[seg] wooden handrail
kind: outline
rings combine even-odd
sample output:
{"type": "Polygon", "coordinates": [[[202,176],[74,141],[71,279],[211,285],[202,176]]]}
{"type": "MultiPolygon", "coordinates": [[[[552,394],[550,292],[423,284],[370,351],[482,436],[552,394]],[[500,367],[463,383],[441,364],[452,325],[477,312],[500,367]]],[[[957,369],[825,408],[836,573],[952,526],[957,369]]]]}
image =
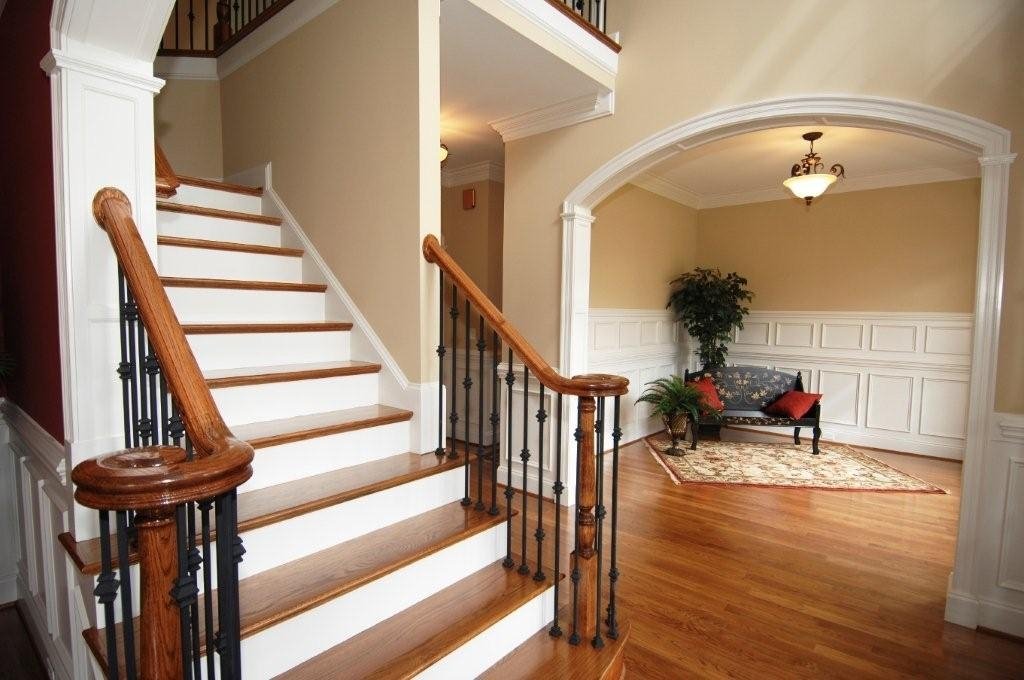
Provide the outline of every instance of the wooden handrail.
{"type": "Polygon", "coordinates": [[[174,447],[158,446],[122,451],[86,461],[75,467],[72,477],[77,486],[75,497],[84,505],[103,510],[144,509],[173,507],[183,502],[209,498],[237,487],[251,476],[252,447],[234,437],[222,419],[135,224],[127,197],[116,188],[104,188],[97,193],[93,202],[93,215],[107,233],[136,303],[170,392],[183,415],[184,425],[196,451],[194,460],[186,461],[183,450],[174,447]]]}
{"type": "Polygon", "coordinates": [[[157,194],[162,198],[169,198],[175,194],[180,182],[170,163],[160,145],[156,142],[155,147],[155,167],[156,189],[157,194]]]}
{"type": "Polygon", "coordinates": [[[548,388],[562,394],[587,397],[606,397],[627,394],[629,381],[621,376],[602,374],[591,374],[568,378],[557,373],[494,305],[486,295],[456,262],[433,235],[427,235],[424,239],[422,248],[425,259],[438,266],[487,321],[490,326],[524,363],[538,380],[548,388]]]}

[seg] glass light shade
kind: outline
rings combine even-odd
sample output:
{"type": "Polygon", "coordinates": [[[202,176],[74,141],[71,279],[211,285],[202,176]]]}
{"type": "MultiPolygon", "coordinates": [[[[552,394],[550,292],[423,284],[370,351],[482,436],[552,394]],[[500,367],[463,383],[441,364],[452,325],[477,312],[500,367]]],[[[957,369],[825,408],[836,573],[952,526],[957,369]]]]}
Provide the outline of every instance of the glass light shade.
{"type": "Polygon", "coordinates": [[[814,174],[798,175],[784,180],[783,185],[787,188],[798,198],[806,200],[816,198],[823,194],[838,178],[834,175],[829,173],[818,173],[814,174]]]}
{"type": "Polygon", "coordinates": [[[439,160],[443,163],[447,158],[449,154],[449,151],[447,146],[441,143],[439,153],[439,160]]]}

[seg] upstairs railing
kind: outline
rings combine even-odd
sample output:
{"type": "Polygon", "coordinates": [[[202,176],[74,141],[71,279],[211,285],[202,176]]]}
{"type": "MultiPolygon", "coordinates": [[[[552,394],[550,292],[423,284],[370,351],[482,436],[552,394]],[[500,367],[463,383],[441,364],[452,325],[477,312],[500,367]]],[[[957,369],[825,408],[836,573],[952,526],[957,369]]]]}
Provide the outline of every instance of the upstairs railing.
{"type": "Polygon", "coordinates": [[[158,54],[162,56],[186,56],[217,57],[292,2],[294,0],[176,0],[161,42],[158,54]]]}
{"type": "Polygon", "coordinates": [[[554,587],[554,608],[550,636],[561,637],[566,624],[569,644],[585,642],[602,648],[605,635],[615,640],[620,634],[615,591],[620,574],[617,562],[618,484],[620,397],[628,392],[628,379],[610,375],[586,375],[568,378],[556,373],[463,271],[433,235],[423,241],[424,259],[438,266],[441,295],[439,312],[440,336],[436,352],[439,360],[438,429],[436,455],[462,459],[464,470],[464,506],[498,515],[497,488],[504,485],[507,544],[503,565],[537,581],[551,580],[554,587]],[[570,460],[563,449],[563,433],[573,427],[576,481],[569,570],[571,594],[565,602],[561,586],[562,532],[563,461],[570,460]],[[553,571],[545,571],[545,497],[554,499],[553,571]],[[611,400],[611,489],[606,489],[606,400],[611,400]],[[536,386],[536,412],[531,414],[531,386],[536,386]],[[517,462],[512,442],[522,429],[517,462]],[[551,464],[554,480],[545,483],[546,462],[551,464]],[[505,382],[505,407],[501,408],[501,382],[505,382]],[[485,467],[489,476],[489,499],[484,482],[485,467]],[[498,479],[500,463],[505,465],[504,480],[498,479]],[[603,597],[605,568],[607,577],[607,601],[603,597]],[[457,354],[463,352],[461,379],[457,354]],[[515,404],[517,382],[522,404],[515,404]],[[444,415],[447,409],[449,428],[446,437],[444,415]],[[554,432],[545,424],[553,417],[554,432]],[[531,435],[531,420],[536,422],[535,434],[531,435]],[[609,533],[603,530],[606,520],[611,524],[609,533]],[[499,435],[506,435],[503,452],[499,435]],[[487,416],[485,395],[491,403],[487,416]],[[474,401],[476,428],[472,427],[474,401]],[[470,393],[477,384],[475,401],[470,393]],[[513,417],[522,417],[516,428],[513,417]]]}
{"type": "Polygon", "coordinates": [[[101,568],[95,592],[103,611],[103,638],[94,650],[103,661],[108,679],[241,678],[238,566],[244,552],[237,530],[237,488],[251,476],[252,447],[234,437],[220,415],[135,224],[129,200],[118,189],[106,188],[96,194],[92,207],[96,220],[106,231],[119,263],[120,361],[116,369],[122,384],[125,450],[80,463],[72,472],[78,503],[99,510],[101,568]],[[139,564],[138,624],[136,628],[131,564],[139,564]]]}
{"type": "MultiPolygon", "coordinates": [[[[602,38],[607,35],[607,19],[608,3],[612,0],[546,0],[549,4],[574,17],[580,22],[585,24],[599,32],[602,38]]],[[[608,39],[608,43],[615,48],[619,48],[617,44],[608,39]]]]}

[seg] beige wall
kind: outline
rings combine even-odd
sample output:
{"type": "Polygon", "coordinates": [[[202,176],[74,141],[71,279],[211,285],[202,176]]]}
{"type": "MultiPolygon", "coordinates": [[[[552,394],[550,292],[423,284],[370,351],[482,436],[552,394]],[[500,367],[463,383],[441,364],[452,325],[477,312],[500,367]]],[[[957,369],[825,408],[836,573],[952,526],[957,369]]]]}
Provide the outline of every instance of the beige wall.
{"type": "Polygon", "coordinates": [[[796,199],[734,206],[698,211],[697,264],[740,273],[755,293],[751,309],[782,311],[840,311],[973,312],[980,180],[966,180],[827,195],[808,208],[796,199]]]}
{"type": "Polygon", "coordinates": [[[419,0],[416,8],[406,0],[383,0],[376,2],[339,2],[222,81],[224,168],[227,175],[272,161],[275,188],[411,382],[429,379],[434,361],[429,348],[437,343],[431,332],[436,313],[436,277],[420,255],[423,235],[440,231],[440,172],[436,158],[439,137],[438,0],[419,0]]]}
{"type": "Polygon", "coordinates": [[[596,208],[591,243],[591,275],[590,306],[596,308],[637,309],[657,309],[665,307],[668,295],[668,283],[678,275],[693,268],[697,251],[697,211],[628,183],[607,198],[596,208]]]}
{"type": "MultiPolygon", "coordinates": [[[[550,362],[558,359],[561,265],[560,205],[575,186],[615,155],[666,127],[727,106],[798,94],[837,92],[891,97],[933,105],[974,116],[1011,130],[1016,148],[1024,136],[1024,4],[1018,0],[905,0],[862,0],[843,4],[818,0],[776,0],[752,3],[746,0],[626,0],[616,3],[610,30],[621,32],[623,42],[614,116],[506,144],[506,208],[504,258],[504,312],[550,362]],[[908,27],[913,27],[913,40],[908,42],[908,27]]],[[[1016,163],[1012,171],[1008,221],[1006,275],[997,403],[999,410],[1024,413],[1024,223],[1024,162],[1016,163]]]]}
{"type": "Polygon", "coordinates": [[[445,247],[458,263],[500,309],[502,301],[502,241],[503,237],[504,187],[500,182],[485,180],[442,189],[442,204],[441,231],[445,247]],[[471,210],[463,210],[462,191],[470,189],[476,190],[476,207],[471,210]]]}
{"type": "Polygon", "coordinates": [[[205,178],[220,179],[224,176],[222,148],[220,81],[168,79],[154,101],[155,131],[157,140],[164,150],[172,166],[177,173],[205,178]]]}

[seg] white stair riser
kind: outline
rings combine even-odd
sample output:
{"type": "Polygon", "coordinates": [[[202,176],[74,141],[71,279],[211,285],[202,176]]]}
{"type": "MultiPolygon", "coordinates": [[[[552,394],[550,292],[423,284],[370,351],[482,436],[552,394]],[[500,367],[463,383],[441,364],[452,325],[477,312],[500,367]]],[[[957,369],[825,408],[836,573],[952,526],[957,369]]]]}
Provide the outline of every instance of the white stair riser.
{"type": "Polygon", "coordinates": [[[167,292],[179,322],[185,324],[193,323],[246,322],[260,323],[287,322],[312,322],[325,320],[326,297],[324,293],[309,292],[170,287],[167,292]]]}
{"type": "Polygon", "coordinates": [[[188,340],[201,369],[210,370],[290,364],[346,361],[350,359],[350,331],[326,331],[318,332],[262,333],[239,333],[196,335],[189,335],[188,340]]]}
{"type": "MultiPolygon", "coordinates": [[[[471,537],[291,619],[284,621],[242,641],[243,678],[269,678],[281,673],[371,627],[500,559],[504,549],[505,525],[500,525],[471,537]]],[[[339,668],[339,677],[345,676],[339,668]]]]}
{"type": "Polygon", "coordinates": [[[279,226],[250,221],[157,210],[157,234],[192,238],[281,247],[281,230],[279,226]]]}
{"type": "Polygon", "coordinates": [[[166,200],[170,202],[255,214],[262,214],[262,197],[202,187],[197,187],[183,184],[178,187],[175,195],[166,200]]]}
{"type": "Polygon", "coordinates": [[[520,607],[416,676],[416,680],[473,680],[541,629],[548,627],[553,618],[554,592],[552,587],[520,607]]]}
{"type": "Polygon", "coordinates": [[[254,475],[240,488],[241,492],[254,490],[367,462],[410,451],[410,422],[402,422],[367,428],[258,449],[252,466],[254,475]]]}
{"type": "Polygon", "coordinates": [[[302,283],[302,258],[300,257],[164,245],[159,245],[158,250],[159,271],[161,276],[196,278],[214,278],[221,279],[302,283]]]}
{"type": "Polygon", "coordinates": [[[212,394],[225,422],[230,426],[247,423],[293,417],[376,404],[380,398],[379,373],[356,375],[220,388],[213,389],[212,394]]]}
{"type": "Polygon", "coordinates": [[[243,536],[246,555],[240,566],[240,579],[289,562],[426,512],[461,498],[463,493],[462,470],[455,469],[295,517],[247,532],[243,536]]]}

